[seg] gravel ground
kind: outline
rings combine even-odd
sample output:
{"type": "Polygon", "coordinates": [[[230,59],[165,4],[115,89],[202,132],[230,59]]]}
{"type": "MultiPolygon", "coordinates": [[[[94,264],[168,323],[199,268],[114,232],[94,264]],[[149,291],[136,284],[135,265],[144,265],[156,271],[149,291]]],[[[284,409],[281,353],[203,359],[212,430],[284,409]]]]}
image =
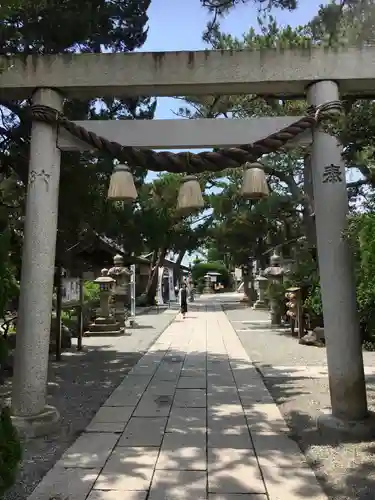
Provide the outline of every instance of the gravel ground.
{"type": "MultiPolygon", "coordinates": [[[[242,342],[245,349],[262,374],[268,389],[277,403],[291,429],[293,437],[299,444],[320,480],[330,500],[373,500],[375,496],[375,441],[364,443],[341,442],[321,437],[316,429],[315,420],[321,409],[330,407],[328,380],[326,375],[311,377],[311,373],[317,372],[317,367],[326,366],[326,356],[325,349],[300,345],[297,340],[284,332],[263,329],[265,324],[251,325],[245,321],[263,320],[268,317],[267,313],[254,311],[249,308],[240,307],[237,302],[223,306],[227,315],[242,342]],[[284,367],[297,367],[306,366],[305,374],[300,369],[294,373],[292,369],[284,367]]],[[[375,374],[366,377],[369,406],[371,410],[375,410],[375,374]]],[[[365,367],[375,368],[375,352],[364,352],[365,367]]]]}
{"type": "MultiPolygon", "coordinates": [[[[100,407],[128,372],[137,362],[175,317],[176,311],[168,310],[158,314],[154,312],[138,316],[137,320],[140,326],[131,330],[132,336],[106,338],[102,337],[83,338],[84,349],[79,354],[75,348],[64,352],[62,361],[57,363],[51,359],[49,370],[48,403],[58,408],[62,418],[58,433],[45,438],[34,439],[24,443],[23,460],[20,474],[15,486],[4,496],[2,500],[26,500],[41,479],[75,440],[88,424],[100,407]]],[[[0,397],[8,397],[12,382],[8,380],[5,386],[0,387],[0,397]]]]}

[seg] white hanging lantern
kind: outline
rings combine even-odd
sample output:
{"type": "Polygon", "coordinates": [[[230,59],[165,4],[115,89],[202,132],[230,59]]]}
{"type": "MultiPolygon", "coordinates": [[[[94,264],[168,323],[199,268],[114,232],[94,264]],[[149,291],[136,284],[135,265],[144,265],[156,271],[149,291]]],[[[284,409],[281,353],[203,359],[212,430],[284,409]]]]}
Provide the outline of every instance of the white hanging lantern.
{"type": "Polygon", "coordinates": [[[110,181],[109,189],[108,190],[107,199],[113,201],[121,201],[127,203],[134,202],[137,198],[137,193],[132,174],[128,166],[126,165],[118,165],[114,167],[114,169],[110,181]]]}
{"type": "Polygon", "coordinates": [[[195,176],[188,176],[183,179],[179,192],[177,202],[177,211],[182,215],[188,215],[197,211],[204,208],[204,201],[201,190],[198,180],[195,176]]]}
{"type": "Polygon", "coordinates": [[[251,163],[247,162],[245,165],[245,170],[243,176],[243,180],[240,193],[244,198],[252,200],[257,200],[265,198],[269,196],[269,190],[267,182],[265,173],[261,164],[259,163],[251,163]]]}

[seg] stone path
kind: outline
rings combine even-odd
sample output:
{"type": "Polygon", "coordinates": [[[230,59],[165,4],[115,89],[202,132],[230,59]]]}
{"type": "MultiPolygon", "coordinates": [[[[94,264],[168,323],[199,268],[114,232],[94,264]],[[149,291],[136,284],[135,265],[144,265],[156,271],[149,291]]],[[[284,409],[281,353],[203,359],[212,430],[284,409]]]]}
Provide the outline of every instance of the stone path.
{"type": "Polygon", "coordinates": [[[296,444],[288,436],[288,429],[277,407],[243,348],[240,341],[219,305],[209,305],[203,301],[195,305],[185,320],[177,319],[172,323],[108,398],[84,432],[66,452],[30,496],[29,500],[210,500],[322,500],[326,499],[314,475],[296,444]]]}

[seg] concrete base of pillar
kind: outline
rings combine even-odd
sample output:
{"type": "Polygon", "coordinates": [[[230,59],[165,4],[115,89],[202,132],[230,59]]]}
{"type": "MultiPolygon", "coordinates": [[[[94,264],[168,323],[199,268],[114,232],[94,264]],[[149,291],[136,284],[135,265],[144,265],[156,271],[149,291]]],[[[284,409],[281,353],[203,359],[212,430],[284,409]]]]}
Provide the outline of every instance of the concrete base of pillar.
{"type": "Polygon", "coordinates": [[[332,439],[332,438],[344,441],[346,440],[355,441],[365,441],[374,440],[375,436],[375,413],[369,412],[367,417],[365,419],[356,421],[345,421],[333,416],[330,409],[321,411],[323,412],[317,417],[317,427],[319,432],[323,437],[327,435],[327,439],[332,439]]]}
{"type": "Polygon", "coordinates": [[[21,437],[26,438],[33,438],[45,436],[56,431],[60,421],[60,414],[56,408],[52,406],[46,405],[44,409],[40,414],[31,416],[12,416],[12,422],[21,437]]]}

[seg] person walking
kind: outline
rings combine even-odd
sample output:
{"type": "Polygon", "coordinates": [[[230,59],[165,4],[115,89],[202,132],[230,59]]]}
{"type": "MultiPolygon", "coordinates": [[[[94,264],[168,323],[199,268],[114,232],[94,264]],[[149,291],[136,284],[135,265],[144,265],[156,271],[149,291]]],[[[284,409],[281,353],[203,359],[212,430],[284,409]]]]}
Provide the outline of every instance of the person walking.
{"type": "Polygon", "coordinates": [[[179,295],[180,311],[183,318],[184,319],[187,312],[187,286],[184,282],[179,292],[179,295]]]}

